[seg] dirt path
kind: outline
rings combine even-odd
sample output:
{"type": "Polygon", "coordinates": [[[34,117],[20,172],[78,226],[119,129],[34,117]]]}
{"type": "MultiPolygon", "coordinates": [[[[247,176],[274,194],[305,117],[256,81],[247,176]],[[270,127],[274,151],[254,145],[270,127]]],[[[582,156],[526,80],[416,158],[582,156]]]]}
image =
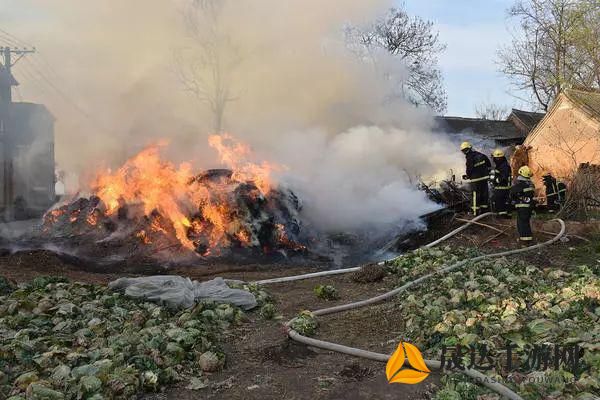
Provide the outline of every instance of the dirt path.
{"type": "MultiPolygon", "coordinates": [[[[357,359],[336,353],[310,348],[288,340],[281,323],[305,309],[316,309],[347,302],[353,299],[370,297],[389,289],[390,282],[383,281],[375,284],[359,284],[352,281],[349,276],[339,276],[328,279],[310,280],[268,286],[268,290],[277,300],[278,311],[285,317],[279,321],[265,321],[252,313],[250,322],[231,331],[226,341],[227,364],[224,370],[210,377],[211,387],[198,391],[193,391],[180,387],[172,388],[163,394],[148,396],[148,399],[164,398],[197,399],[337,399],[428,399],[434,385],[439,382],[439,377],[433,374],[423,383],[416,385],[389,385],[385,379],[385,364],[357,359]],[[340,293],[340,299],[336,301],[319,300],[313,293],[313,288],[317,284],[333,284],[340,293]]],[[[370,320],[364,313],[371,314],[373,309],[349,314],[349,319],[338,316],[320,319],[318,337],[375,351],[392,354],[397,345],[392,339],[399,333],[383,325],[377,310],[370,320]]],[[[265,272],[253,273],[228,274],[228,276],[248,280],[258,279],[274,275],[265,272]]],[[[388,317],[385,323],[398,326],[400,315],[388,317]]]]}

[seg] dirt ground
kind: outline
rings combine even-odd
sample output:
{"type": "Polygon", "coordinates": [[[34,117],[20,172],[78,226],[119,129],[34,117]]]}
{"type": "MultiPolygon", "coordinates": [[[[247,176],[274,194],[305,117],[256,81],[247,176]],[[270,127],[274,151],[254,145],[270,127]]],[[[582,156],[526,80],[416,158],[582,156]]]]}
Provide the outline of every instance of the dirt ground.
{"type": "MultiPolygon", "coordinates": [[[[297,344],[287,339],[282,323],[304,310],[313,310],[375,296],[391,289],[393,283],[387,278],[379,282],[366,284],[354,282],[348,274],[338,276],[271,285],[266,289],[275,297],[281,320],[265,321],[255,313],[249,313],[249,320],[228,332],[224,345],[227,356],[225,370],[208,377],[209,387],[194,391],[185,388],[186,382],[167,389],[164,393],[145,395],[146,399],[317,399],[429,399],[440,379],[434,373],[419,385],[387,385],[384,365],[297,344]],[[316,298],[312,289],[318,284],[333,284],[341,295],[339,300],[329,302],[316,298]]],[[[375,306],[319,319],[318,338],[383,353],[392,353],[398,344],[392,339],[402,335],[403,319],[387,304],[375,306]]],[[[131,276],[145,274],[153,271],[123,274],[116,272],[106,273],[80,265],[72,265],[48,251],[27,251],[0,255],[0,274],[18,281],[26,281],[40,275],[64,275],[74,280],[104,284],[123,275],[131,276]]],[[[317,266],[257,265],[236,266],[216,264],[208,267],[181,267],[170,269],[168,273],[188,276],[193,279],[204,280],[217,276],[248,281],[315,271],[317,266]]],[[[479,225],[468,229],[448,242],[452,246],[476,246],[487,252],[495,252],[518,247],[513,221],[489,219],[484,222],[500,231],[479,225]]],[[[560,242],[543,250],[528,253],[522,257],[537,265],[546,266],[556,263],[564,265],[571,249],[587,243],[580,238],[570,237],[568,242],[560,242]]],[[[535,224],[535,231],[545,230],[547,234],[538,233],[537,241],[547,241],[559,227],[557,223],[538,220],[535,224]]],[[[583,237],[591,233],[589,227],[570,223],[567,231],[583,237]]],[[[448,230],[462,222],[454,221],[444,229],[448,230]]],[[[440,230],[437,237],[445,232],[440,230]]]]}

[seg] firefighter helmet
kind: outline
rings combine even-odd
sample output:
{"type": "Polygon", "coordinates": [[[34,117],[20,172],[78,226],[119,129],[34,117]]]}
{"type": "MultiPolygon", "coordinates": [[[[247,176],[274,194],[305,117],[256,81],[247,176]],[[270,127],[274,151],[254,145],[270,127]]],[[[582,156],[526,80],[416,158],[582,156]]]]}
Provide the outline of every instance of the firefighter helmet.
{"type": "Polygon", "coordinates": [[[497,149],[493,151],[492,156],[495,158],[500,158],[505,156],[505,155],[504,151],[500,149],[497,149]]]}
{"type": "Polygon", "coordinates": [[[533,174],[531,170],[528,166],[527,167],[526,165],[519,168],[518,173],[521,176],[527,178],[531,178],[533,174]]]}
{"type": "Polygon", "coordinates": [[[472,146],[470,142],[466,141],[462,143],[461,144],[460,148],[462,152],[463,151],[467,149],[472,149],[472,146]]]}

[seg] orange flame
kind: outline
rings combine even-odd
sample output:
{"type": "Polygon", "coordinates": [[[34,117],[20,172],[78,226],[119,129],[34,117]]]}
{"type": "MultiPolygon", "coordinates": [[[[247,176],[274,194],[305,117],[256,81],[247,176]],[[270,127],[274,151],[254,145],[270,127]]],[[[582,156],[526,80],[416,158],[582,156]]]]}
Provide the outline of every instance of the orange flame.
{"type": "Polygon", "coordinates": [[[221,162],[233,171],[233,179],[240,182],[250,181],[254,183],[264,195],[272,189],[271,173],[283,169],[282,166],[264,161],[259,165],[248,161],[248,159],[252,153],[250,147],[235,140],[230,134],[225,133],[220,135],[210,135],[208,141],[210,146],[216,149],[219,153],[221,162]]]}
{"type": "Polygon", "coordinates": [[[145,216],[155,211],[172,221],[176,234],[177,239],[187,248],[193,248],[192,243],[187,239],[185,227],[182,222],[186,217],[182,208],[185,204],[185,194],[188,190],[187,185],[191,178],[190,169],[186,165],[182,165],[177,168],[172,163],[161,160],[159,154],[159,146],[155,145],[147,148],[128,161],[114,173],[109,170],[97,177],[95,182],[92,186],[97,195],[107,207],[106,213],[111,216],[119,209],[122,204],[131,205],[142,205],[145,216]]]}
{"type": "MultiPolygon", "coordinates": [[[[228,208],[226,183],[197,179],[192,172],[191,164],[186,163],[176,166],[170,162],[162,160],[159,153],[161,145],[154,145],[145,149],[127,161],[116,171],[107,170],[99,174],[91,186],[96,196],[98,196],[106,207],[105,214],[113,217],[120,209],[134,214],[136,210],[142,210],[147,217],[159,214],[160,218],[152,217],[148,231],[140,230],[137,235],[143,243],[150,243],[148,236],[150,232],[166,234],[173,231],[177,240],[186,248],[193,249],[197,246],[190,237],[206,236],[208,242],[207,255],[220,246],[229,246],[227,237],[232,238],[247,246],[251,239],[249,233],[245,232],[233,210],[228,208]]],[[[273,186],[271,172],[282,167],[265,162],[256,165],[248,160],[251,155],[250,148],[234,139],[230,134],[209,136],[209,144],[218,151],[221,162],[232,170],[231,182],[253,182],[263,195],[268,194],[273,186]]],[[[91,226],[97,223],[96,218],[87,218],[91,226]]]]}

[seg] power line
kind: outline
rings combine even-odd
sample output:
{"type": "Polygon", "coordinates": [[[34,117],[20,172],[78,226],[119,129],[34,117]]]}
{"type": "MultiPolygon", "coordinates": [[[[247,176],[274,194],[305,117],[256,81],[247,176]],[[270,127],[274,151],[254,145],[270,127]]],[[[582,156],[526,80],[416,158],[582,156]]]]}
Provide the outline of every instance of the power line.
{"type": "Polygon", "coordinates": [[[84,110],[80,108],[78,104],[72,100],[69,96],[58,87],[28,59],[26,59],[26,63],[28,63],[29,67],[41,78],[43,82],[56,92],[58,94],[67,102],[87,117],[90,117],[88,113],[84,110]]]}
{"type": "MultiPolygon", "coordinates": [[[[9,46],[18,47],[28,46],[35,49],[35,47],[30,45],[26,42],[13,35],[6,31],[0,28],[0,41],[2,41],[9,46]]],[[[57,73],[38,51],[33,55],[36,60],[40,57],[45,65],[45,66],[54,76],[58,77],[57,73]]]]}
{"type": "Polygon", "coordinates": [[[115,134],[105,127],[99,122],[90,114],[85,110],[75,101],[66,93],[56,85],[42,72],[29,59],[25,59],[26,63],[28,63],[29,67],[32,68],[36,75],[40,77],[44,83],[56,93],[67,103],[81,114],[87,119],[102,130],[108,133],[115,134]]]}
{"type": "MultiPolygon", "coordinates": [[[[49,86],[70,102],[76,104],[59,88],[43,73],[40,70],[46,69],[56,78],[60,81],[62,81],[61,77],[54,69],[42,54],[38,51],[32,55],[33,61],[29,59],[27,61],[30,63],[31,67],[46,83],[49,86]]],[[[6,31],[0,28],[0,38],[14,46],[27,46],[35,49],[35,46],[31,46],[29,43],[6,31]]]]}
{"type": "MultiPolygon", "coordinates": [[[[101,124],[66,93],[59,86],[55,85],[52,81],[42,70],[46,70],[58,80],[62,81],[61,77],[43,55],[36,51],[32,60],[25,58],[25,62],[26,66],[24,74],[36,76],[40,78],[33,81],[38,82],[42,82],[55,93],[59,95],[63,101],[67,103],[81,114],[96,126],[109,133],[113,133],[101,124]],[[29,69],[33,70],[33,75],[29,69]]],[[[11,44],[13,46],[30,47],[35,49],[35,47],[6,31],[0,28],[0,39],[11,44]]],[[[38,87],[43,88],[44,84],[38,87]]]]}
{"type": "Polygon", "coordinates": [[[39,50],[30,59],[33,63],[37,64],[37,67],[42,70],[47,70],[50,74],[52,78],[59,81],[58,83],[64,85],[64,80],[56,71],[39,50]]]}
{"type": "Polygon", "coordinates": [[[30,44],[22,40],[8,32],[2,29],[0,29],[0,33],[4,35],[5,36],[7,36],[12,39],[13,43],[14,42],[20,43],[20,46],[25,47],[30,47],[34,48],[36,46],[33,46],[30,44]]]}
{"type": "Polygon", "coordinates": [[[23,75],[26,81],[31,83],[35,85],[38,90],[42,92],[43,95],[48,95],[49,93],[46,87],[42,83],[43,83],[40,77],[36,77],[34,73],[30,71],[28,64],[23,63],[18,69],[16,73],[17,76],[23,75]]]}
{"type": "Polygon", "coordinates": [[[13,40],[9,37],[0,33],[0,39],[9,46],[12,47],[21,47],[21,45],[17,42],[13,40]]]}

